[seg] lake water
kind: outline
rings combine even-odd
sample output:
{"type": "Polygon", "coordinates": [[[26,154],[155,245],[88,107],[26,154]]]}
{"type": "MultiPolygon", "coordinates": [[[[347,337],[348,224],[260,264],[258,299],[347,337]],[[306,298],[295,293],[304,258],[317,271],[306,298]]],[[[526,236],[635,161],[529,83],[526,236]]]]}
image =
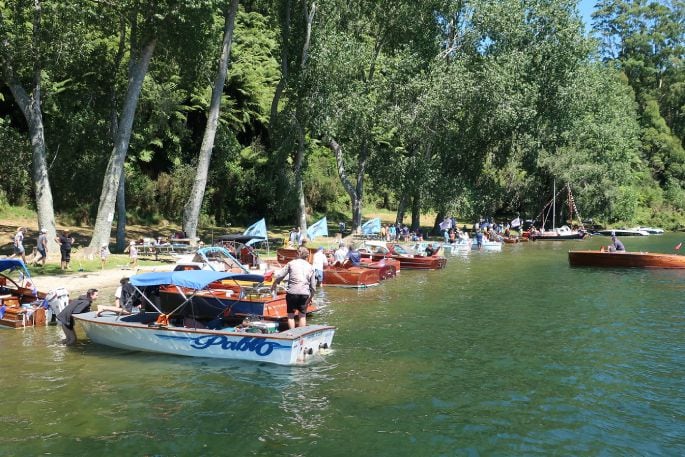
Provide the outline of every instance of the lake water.
{"type": "MultiPolygon", "coordinates": [[[[473,252],[462,257],[449,257],[447,269],[436,272],[403,271],[399,277],[369,290],[324,289],[316,299],[328,306],[313,320],[338,326],[331,353],[319,364],[298,368],[128,352],[94,345],[86,340],[73,349],[58,345],[61,335],[56,327],[0,331],[2,402],[0,406],[0,456],[70,455],[411,456],[528,456],[532,455],[605,456],[685,456],[685,271],[663,271],[569,268],[567,250],[598,248],[609,239],[597,236],[589,241],[541,242],[504,246],[502,253],[473,252]]],[[[623,239],[627,249],[671,252],[684,235],[670,235],[623,239]]]]}

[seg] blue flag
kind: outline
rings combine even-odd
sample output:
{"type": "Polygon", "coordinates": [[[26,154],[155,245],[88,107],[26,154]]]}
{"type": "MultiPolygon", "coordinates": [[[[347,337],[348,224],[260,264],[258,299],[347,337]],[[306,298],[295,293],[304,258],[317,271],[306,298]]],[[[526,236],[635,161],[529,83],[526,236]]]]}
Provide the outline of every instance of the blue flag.
{"type": "MultiPolygon", "coordinates": [[[[250,226],[244,231],[243,235],[249,235],[257,237],[263,237],[264,239],[268,239],[268,236],[264,217],[258,221],[250,226]]],[[[260,240],[254,240],[247,243],[248,246],[254,242],[258,242],[260,240]]]]}
{"type": "Polygon", "coordinates": [[[307,230],[307,235],[310,240],[314,240],[318,236],[328,236],[327,218],[324,217],[318,221],[310,226],[307,230]]]}
{"type": "Polygon", "coordinates": [[[381,224],[380,223],[380,218],[375,218],[365,222],[362,226],[362,234],[365,235],[375,234],[380,233],[381,224]]]}

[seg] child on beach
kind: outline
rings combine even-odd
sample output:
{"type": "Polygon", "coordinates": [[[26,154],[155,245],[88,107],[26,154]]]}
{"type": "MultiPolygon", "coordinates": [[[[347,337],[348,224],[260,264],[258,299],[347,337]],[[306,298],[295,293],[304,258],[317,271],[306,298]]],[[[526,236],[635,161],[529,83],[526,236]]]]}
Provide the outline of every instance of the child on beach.
{"type": "Polygon", "coordinates": [[[132,269],[136,269],[137,267],[138,250],[135,244],[135,240],[130,242],[129,250],[130,266],[132,269]]]}

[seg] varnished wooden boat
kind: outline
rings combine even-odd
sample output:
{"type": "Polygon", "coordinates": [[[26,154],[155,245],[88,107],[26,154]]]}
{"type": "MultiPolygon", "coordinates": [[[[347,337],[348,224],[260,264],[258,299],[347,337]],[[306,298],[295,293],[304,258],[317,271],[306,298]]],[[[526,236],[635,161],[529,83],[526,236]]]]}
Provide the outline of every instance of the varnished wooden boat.
{"type": "Polygon", "coordinates": [[[37,291],[31,282],[30,274],[21,260],[17,259],[0,259],[0,326],[15,328],[22,328],[27,326],[44,325],[46,321],[46,310],[40,305],[47,294],[37,291]]]}
{"type": "MultiPolygon", "coordinates": [[[[325,286],[331,286],[355,288],[364,288],[378,285],[382,280],[394,277],[398,273],[394,263],[390,261],[376,262],[362,260],[362,266],[341,266],[329,265],[324,268],[324,275],[322,284],[325,286]]],[[[297,257],[297,249],[282,248],[277,250],[277,259],[280,263],[284,264],[297,257]]],[[[312,255],[316,251],[309,249],[312,255]]]]}
{"type": "Polygon", "coordinates": [[[399,261],[402,269],[434,270],[445,268],[447,260],[444,256],[436,254],[432,255],[420,255],[412,251],[406,247],[396,243],[389,243],[384,246],[378,246],[377,242],[371,245],[368,241],[369,249],[365,252],[361,252],[362,257],[369,258],[375,261],[380,261],[384,259],[394,259],[399,261]]]}
{"type": "Polygon", "coordinates": [[[644,252],[607,252],[583,250],[581,251],[569,251],[568,255],[570,266],[610,267],[613,268],[643,268],[666,269],[681,269],[685,268],[685,256],[680,255],[656,253],[644,252]]]}

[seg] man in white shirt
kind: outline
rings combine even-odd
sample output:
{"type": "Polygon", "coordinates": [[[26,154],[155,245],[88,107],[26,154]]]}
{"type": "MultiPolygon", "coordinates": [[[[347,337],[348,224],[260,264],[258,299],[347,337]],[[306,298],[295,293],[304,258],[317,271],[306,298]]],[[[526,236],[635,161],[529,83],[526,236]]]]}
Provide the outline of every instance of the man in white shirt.
{"type": "Polygon", "coordinates": [[[317,286],[321,285],[324,275],[324,269],[329,263],[324,251],[323,247],[319,247],[314,255],[313,254],[312,264],[317,282],[317,286]]]}
{"type": "Polygon", "coordinates": [[[286,298],[288,321],[288,326],[290,329],[295,328],[295,309],[299,314],[298,327],[302,327],[306,326],[306,310],[316,288],[316,280],[313,267],[307,260],[310,252],[305,248],[301,246],[298,250],[298,258],[291,261],[284,267],[275,273],[271,291],[275,291],[278,283],[287,276],[288,278],[286,292],[286,298]]]}

